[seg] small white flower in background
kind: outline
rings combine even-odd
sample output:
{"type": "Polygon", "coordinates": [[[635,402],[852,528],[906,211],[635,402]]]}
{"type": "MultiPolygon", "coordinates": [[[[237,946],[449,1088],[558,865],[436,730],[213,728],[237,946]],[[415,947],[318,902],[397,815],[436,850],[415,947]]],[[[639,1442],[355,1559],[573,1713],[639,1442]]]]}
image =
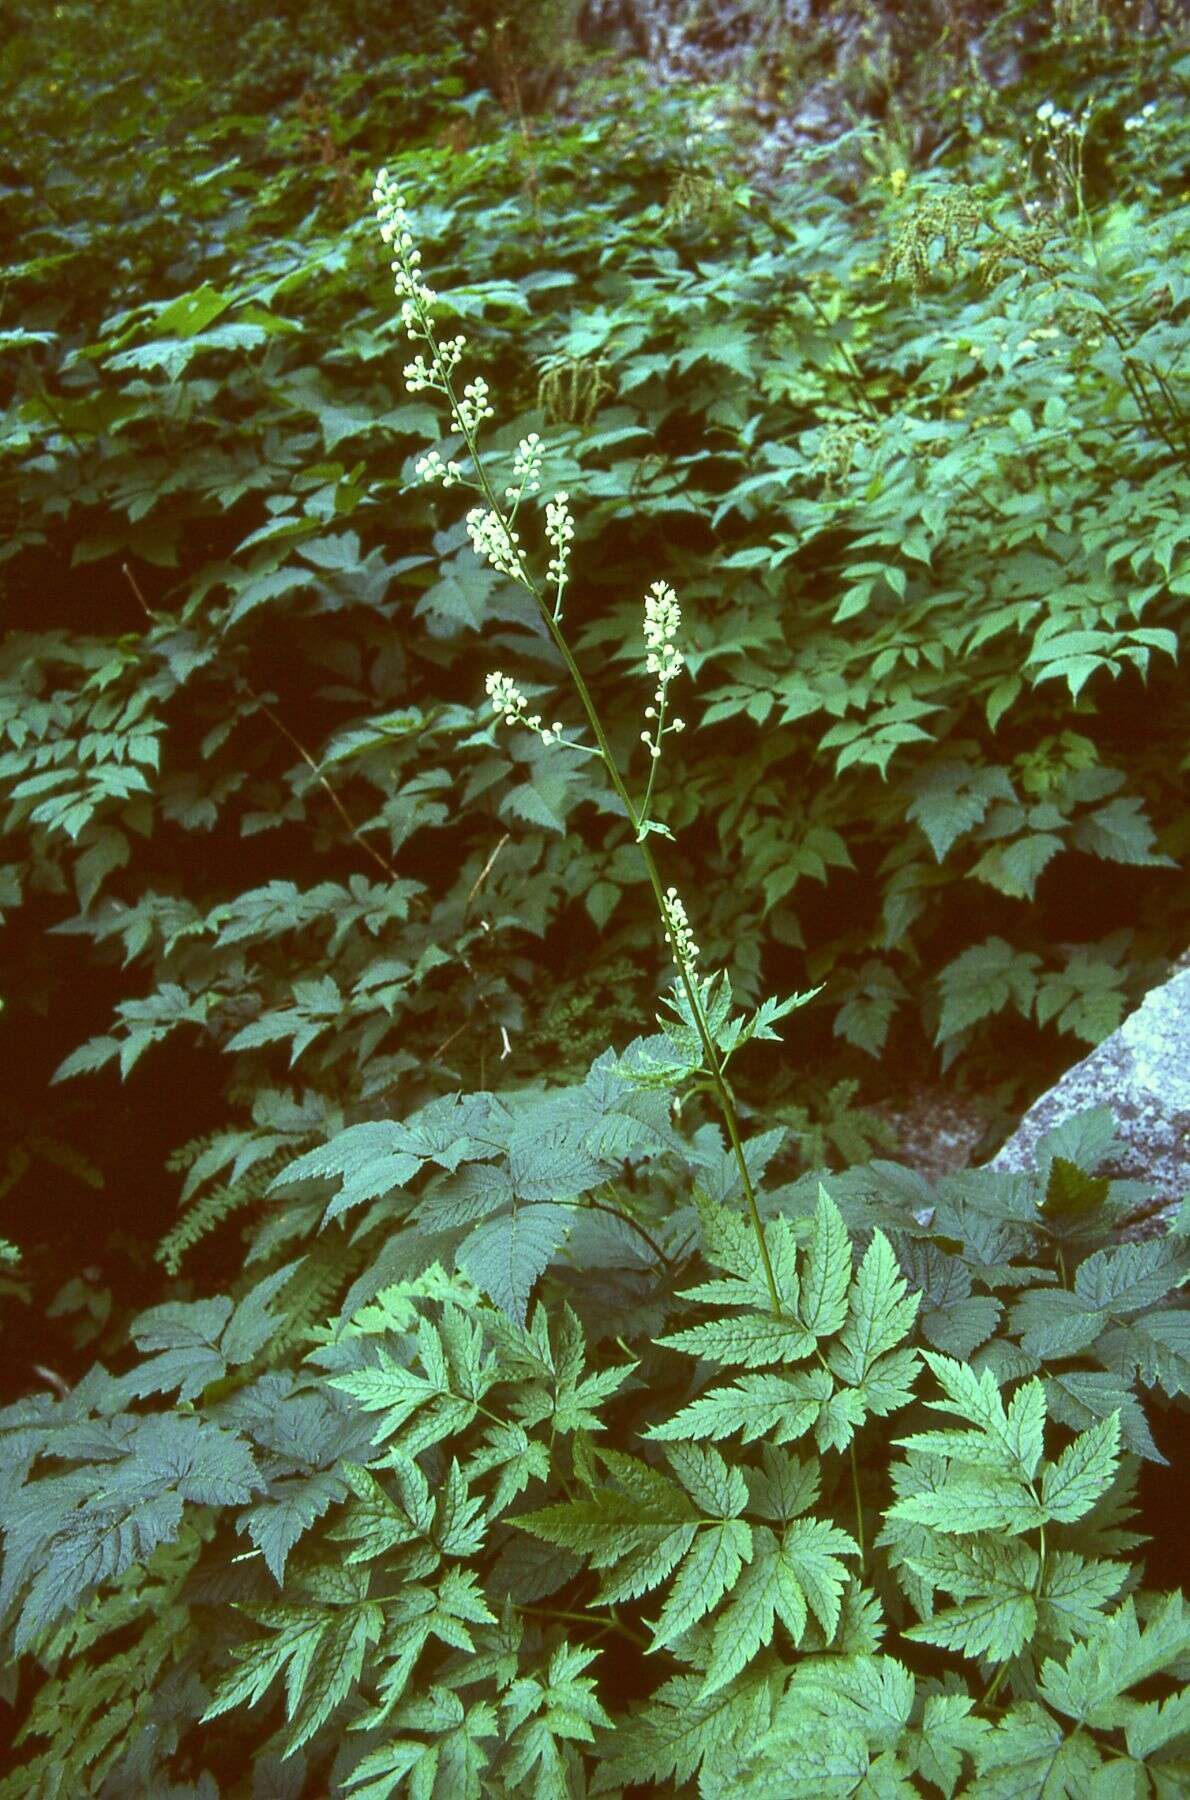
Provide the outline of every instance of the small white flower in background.
{"type": "Polygon", "coordinates": [[[1123,130],[1129,133],[1144,129],[1153,118],[1157,111],[1155,102],[1149,102],[1144,105],[1139,114],[1131,116],[1124,121],[1123,130]]]}
{"type": "Polygon", "coordinates": [[[566,581],[569,555],[569,546],[574,537],[574,522],[568,507],[568,494],[560,490],[546,506],[546,537],[555,553],[550,563],[548,573],[549,579],[561,588],[566,581]]]}
{"type": "Polygon", "coordinates": [[[699,946],[694,940],[692,931],[684,905],[675,887],[671,886],[666,891],[664,902],[668,925],[666,937],[671,946],[673,960],[677,966],[692,967],[699,954],[699,946]]]}
{"type": "Polygon", "coordinates": [[[555,721],[551,727],[543,728],[540,715],[526,715],[526,698],[510,679],[500,672],[492,672],[485,678],[485,687],[490,699],[493,712],[500,716],[505,724],[521,723],[536,733],[547,746],[562,735],[564,727],[560,721],[555,721]]]}

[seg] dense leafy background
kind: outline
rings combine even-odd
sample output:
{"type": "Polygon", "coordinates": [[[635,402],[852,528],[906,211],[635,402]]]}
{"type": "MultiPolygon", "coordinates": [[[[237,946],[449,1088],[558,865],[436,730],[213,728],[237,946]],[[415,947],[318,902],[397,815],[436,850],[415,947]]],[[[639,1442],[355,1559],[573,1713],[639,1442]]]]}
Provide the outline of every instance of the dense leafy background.
{"type": "MultiPolygon", "coordinates": [[[[691,1168],[709,1202],[732,1198],[708,1114],[627,1100],[592,1061],[645,1029],[669,969],[634,848],[593,767],[489,724],[482,677],[506,666],[549,716],[572,717],[557,657],[521,596],[474,558],[454,496],[418,484],[413,463],[443,422],[400,383],[403,343],[366,196],[380,161],[402,172],[434,280],[496,391],[495,452],[537,428],[579,520],[567,627],[624,765],[646,696],[640,596],[662,576],[679,590],[691,675],[659,788],[668,877],[692,898],[706,965],[727,967],[738,1002],[823,984],[776,1049],[746,1051],[735,1086],[781,1179],[769,1207],[807,1224],[806,1170],[864,1161],[882,1142],[870,1104],[940,1072],[991,1099],[1005,1123],[1052,1074],[1104,1037],[1186,946],[1187,806],[1186,51],[1174,24],[1085,8],[1016,8],[1001,25],[1022,77],[993,89],[946,38],[904,77],[929,114],[840,73],[854,128],[767,187],[746,175],[747,108],[729,90],[655,90],[573,39],[577,8],[413,7],[122,4],[13,9],[2,63],[7,254],[0,325],[5,640],[0,655],[4,1238],[16,1246],[0,1277],[9,1396],[87,1382],[59,1407],[23,1401],[9,1422],[33,1510],[1,1595],[28,1661],[10,1697],[41,1707],[20,1791],[285,1795],[384,1789],[343,1758],[332,1709],[376,1704],[378,1618],[339,1550],[347,1490],[391,1549],[373,1515],[399,1503],[438,1549],[400,1554],[378,1581],[432,1581],[414,1634],[510,1670],[499,1793],[585,1793],[582,1755],[527,1748],[543,1705],[585,1742],[626,1699],[678,1674],[662,1655],[592,1687],[591,1634],[542,1636],[525,1539],[496,1524],[482,1580],[522,1602],[523,1658],[475,1585],[479,1504],[497,1522],[527,1479],[570,1481],[534,1382],[567,1388],[575,1481],[606,1492],[587,1444],[601,1407],[618,1455],[641,1450],[652,1396],[686,1397],[669,1336],[702,1328],[676,1292],[693,1244],[725,1253],[688,1205],[691,1168]],[[450,1366],[477,1402],[486,1354],[517,1397],[488,1435],[456,1407],[421,1441],[436,1494],[373,1495],[369,1371],[450,1366]],[[308,1789],[252,1712],[194,1731],[241,1623],[233,1598],[298,1645],[301,1609],[345,1605],[333,1676],[313,1638],[291,1691],[308,1789]],[[1062,180],[1034,117],[1043,100],[1090,115],[1079,192],[1062,180]],[[318,1525],[295,1588],[276,1600],[290,1548],[318,1525]],[[267,1562],[238,1587],[236,1521],[267,1562]],[[540,1290],[529,1348],[479,1296],[520,1320],[540,1290]],[[571,1203],[604,1192],[640,1229],[571,1203]],[[115,1474],[89,1513],[97,1463],[115,1474]]],[[[1113,1213],[1061,1254],[1024,1222],[1039,1194],[960,1189],[942,1247],[923,1241],[930,1192],[903,1175],[882,1201],[856,1169],[833,1186],[864,1264],[882,1227],[922,1304],[924,1343],[1015,1380],[1046,1372],[1050,1419],[1069,1433],[1120,1410],[1127,1451],[1159,1467],[1133,1379],[1179,1392],[1174,1327],[1094,1311],[1113,1213]],[[1063,1336],[1035,1295],[1053,1280],[1082,1298],[1063,1336]]],[[[427,1652],[410,1742],[455,1741],[457,1691],[427,1652]]],[[[847,1524],[845,1404],[820,1438],[834,1533],[847,1524]]],[[[1117,1276],[1144,1312],[1178,1285],[1176,1257],[1117,1276]]],[[[460,1746],[410,1781],[409,1793],[464,1793],[460,1746]]],[[[926,1618],[920,1589],[895,1590],[895,1532],[880,1599],[926,1618]]],[[[892,1452],[877,1438],[865,1451],[874,1517],[892,1452]]],[[[631,1584],[620,1643],[641,1639],[640,1587],[631,1584]]],[[[877,1654],[859,1599],[845,1648],[877,1654]]],[[[745,1791],[729,1758],[704,1791],[745,1791]]],[[[594,1595],[575,1561],[571,1607],[594,1595]]],[[[1104,1521],[1104,1555],[1133,1547],[1104,1521]]]]}

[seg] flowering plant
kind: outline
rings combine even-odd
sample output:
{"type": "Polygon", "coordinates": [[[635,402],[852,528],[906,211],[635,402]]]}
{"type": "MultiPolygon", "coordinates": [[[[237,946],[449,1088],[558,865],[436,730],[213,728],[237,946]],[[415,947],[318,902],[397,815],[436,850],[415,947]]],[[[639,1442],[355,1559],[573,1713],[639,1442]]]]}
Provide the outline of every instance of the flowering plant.
{"type": "MultiPolygon", "coordinates": [[[[652,702],[643,711],[649,725],[639,734],[651,760],[646,791],[639,805],[634,801],[610,745],[589,690],[561,627],[575,524],[566,491],[557,491],[547,503],[545,535],[552,552],[547,574],[550,593],[534,577],[516,524],[523,500],[540,492],[545,446],[536,431],[520,441],[501,497],[479,449],[479,429],[495,414],[487,381],[479,375],[459,389],[455,378],[467,346],[463,335],[440,338],[432,314],[438,295],[425,281],[405,195],[385,167],[377,173],[373,196],[381,238],[392,252],[391,268],[403,326],[411,343],[424,345],[402,371],[409,393],[441,393],[467,449],[467,465],[444,459],[433,449],[416,464],[420,479],[470,487],[480,498],[465,520],[475,555],[530,593],[570,675],[595,744],[568,738],[562,720],[545,727],[511,677],[496,670],[485,683],[492,711],[504,724],[521,724],[545,744],[598,756],[631,824],[673,958],[680,997],[674,1009],[686,1027],[684,1061],[665,1065],[666,1083],[675,1087],[694,1076],[713,1093],[728,1131],[774,1315],[781,1316],[782,1303],[742,1142],[734,1095],[725,1070],[731,1053],[751,1037],[776,1038],[772,1023],[812,998],[817,989],[763,1005],[749,1022],[727,1022],[725,1006],[709,1012],[716,995],[731,994],[724,972],[702,981],[697,968],[698,948],[684,903],[674,885],[664,888],[648,836],[673,836],[650,812],[664,736],[684,730],[681,716],[667,717],[669,690],[686,665],[677,641],[682,612],[674,589],[662,580],[653,581],[643,602],[647,671],[657,679],[652,702]]],[[[627,1065],[623,1072],[642,1082],[652,1078],[627,1065]]],[[[659,1019],[671,1040],[674,1028],[659,1019]]]]}

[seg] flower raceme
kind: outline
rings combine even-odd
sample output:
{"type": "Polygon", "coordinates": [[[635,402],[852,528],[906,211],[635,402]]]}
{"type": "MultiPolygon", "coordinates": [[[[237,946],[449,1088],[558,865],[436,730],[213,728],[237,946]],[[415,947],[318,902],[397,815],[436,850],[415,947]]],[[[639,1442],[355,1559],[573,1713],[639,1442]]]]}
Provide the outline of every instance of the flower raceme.
{"type": "MultiPolygon", "coordinates": [[[[463,334],[439,341],[430,310],[438,297],[422,276],[421,259],[403,194],[386,169],[379,170],[373,192],[380,235],[393,253],[390,265],[408,339],[426,345],[403,370],[407,391],[416,394],[428,389],[443,393],[467,446],[476,478],[472,480],[458,460],[445,460],[436,448],[424,453],[414,466],[420,482],[470,486],[485,501],[467,512],[466,529],[477,557],[542,600],[526,564],[520,536],[514,522],[524,499],[540,494],[545,448],[536,430],[521,438],[513,458],[512,477],[502,491],[507,510],[500,505],[483,472],[476,441],[480,426],[494,415],[488,382],[478,375],[457,393],[452,379],[467,346],[463,334]]],[[[674,590],[663,581],[654,581],[644,601],[644,632],[647,672],[657,678],[653,702],[644,711],[651,728],[640,733],[654,766],[660,757],[663,735],[684,730],[682,718],[665,719],[668,687],[685,666],[675,641],[682,614],[674,590]]],[[[545,537],[553,553],[546,577],[554,592],[551,622],[559,626],[575,528],[567,492],[559,490],[546,504],[545,537]]],[[[498,673],[488,677],[487,690],[498,718],[536,731],[544,743],[563,741],[561,724],[546,729],[508,678],[498,673]]],[[[654,770],[651,774],[644,812],[651,801],[654,770]]],[[[590,751],[590,747],[570,741],[568,748],[590,751]]]]}

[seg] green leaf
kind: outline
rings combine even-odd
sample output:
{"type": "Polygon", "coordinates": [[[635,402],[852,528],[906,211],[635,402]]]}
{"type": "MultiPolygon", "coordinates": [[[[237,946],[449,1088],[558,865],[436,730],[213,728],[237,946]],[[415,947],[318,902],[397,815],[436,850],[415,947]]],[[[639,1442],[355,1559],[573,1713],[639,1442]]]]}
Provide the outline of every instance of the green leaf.
{"type": "Polygon", "coordinates": [[[990,1532],[1021,1533],[1035,1529],[1045,1521],[1045,1513],[1022,1479],[994,1469],[956,1466],[948,1474],[942,1487],[934,1492],[909,1495],[895,1502],[886,1512],[887,1519],[906,1519],[944,1533],[969,1534],[990,1532]]]}
{"type": "Polygon", "coordinates": [[[740,1431],[744,1444],[763,1437],[778,1445],[803,1435],[813,1427],[834,1389],[830,1375],[826,1370],[814,1369],[788,1376],[763,1373],[743,1376],[729,1386],[717,1388],[697,1398],[672,1418],[648,1428],[647,1437],[662,1440],[709,1438],[719,1440],[740,1431]]]}
{"type": "Polygon", "coordinates": [[[976,1750],[976,1776],[970,1790],[982,1800],[1038,1800],[1042,1796],[1056,1800],[1124,1800],[1124,1796],[1101,1795],[1095,1783],[1103,1767],[1098,1747],[1085,1736],[1067,1736],[1059,1723],[1039,1705],[1028,1703],[1015,1706],[981,1741],[976,1750]]]}
{"type": "Polygon", "coordinates": [[[921,1301],[920,1293],[910,1294],[887,1237],[877,1229],[864,1256],[857,1276],[849,1290],[847,1319],[827,1358],[834,1375],[856,1388],[862,1387],[881,1358],[909,1334],[921,1301]]]}
{"type": "Polygon", "coordinates": [[[891,1656],[858,1656],[817,1661],[796,1667],[781,1710],[802,1721],[809,1736],[820,1726],[837,1726],[863,1732],[873,1749],[898,1749],[916,1700],[913,1674],[891,1656]]]}
{"type": "Polygon", "coordinates": [[[652,1627],[655,1649],[670,1644],[715,1608],[725,1592],[735,1585],[742,1566],[751,1560],[753,1549],[753,1531],[742,1519],[735,1518],[703,1526],[679,1567],[658,1619],[652,1627]]]}
{"type": "Polygon", "coordinates": [[[942,969],[937,980],[942,996],[942,1008],[934,1042],[941,1043],[1001,1010],[1011,1002],[1026,1018],[1031,1010],[1037,986],[1036,970],[1041,960],[1032,952],[1019,952],[999,937],[990,937],[983,943],[968,949],[942,969]]]}
{"type": "Polygon", "coordinates": [[[918,823],[928,839],[937,862],[942,863],[957,840],[980,824],[994,798],[1012,802],[1016,796],[1006,771],[999,768],[979,768],[968,763],[946,760],[929,765],[909,783],[915,798],[906,810],[906,816],[918,823]]]}
{"type": "Polygon", "coordinates": [[[279,1586],[284,1584],[285,1568],[290,1553],[303,1536],[323,1517],[331,1505],[343,1499],[347,1490],[345,1480],[336,1472],[330,1470],[278,1479],[272,1486],[268,1498],[238,1515],[237,1528],[247,1532],[279,1586]]]}
{"type": "Polygon", "coordinates": [[[705,1762],[714,1763],[737,1747],[751,1749],[771,1723],[773,1708],[769,1671],[746,1672],[706,1697],[700,1695],[701,1679],[697,1675],[680,1674],[665,1682],[641,1708],[618,1723],[615,1738],[600,1770],[599,1789],[604,1792],[613,1786],[647,1781],[687,1783],[705,1762]]]}
{"type": "Polygon", "coordinates": [[[559,1744],[565,1741],[592,1742],[597,1727],[611,1728],[614,1722],[597,1698],[594,1680],[582,1673],[595,1659],[597,1652],[564,1644],[554,1650],[544,1674],[525,1675],[514,1681],[500,1700],[508,1747],[501,1765],[502,1780],[513,1785],[528,1780],[536,1769],[534,1794],[548,1800],[556,1793],[560,1800],[568,1800],[573,1791],[559,1744]]]}
{"type": "Polygon", "coordinates": [[[456,1251],[456,1264],[513,1320],[523,1325],[532,1288],[564,1242],[575,1219],[572,1208],[549,1204],[520,1204],[510,1212],[479,1226],[456,1251]]]}
{"type": "Polygon", "coordinates": [[[1142,799],[1131,796],[1119,796],[1078,821],[1072,833],[1073,847],[1103,859],[1138,866],[1172,866],[1172,859],[1154,852],[1155,832],[1144,812],[1142,799]]]}
{"type": "Polygon", "coordinates": [[[180,296],[160,310],[153,321],[154,330],[162,336],[173,335],[186,338],[202,332],[232,304],[232,296],[218,291],[204,282],[199,288],[180,296]]]}
{"type": "Polygon", "coordinates": [[[1042,1503],[1050,1519],[1067,1524],[1085,1515],[1113,1482],[1119,1462],[1120,1421],[1118,1412],[1114,1414],[1080,1435],[1062,1452],[1056,1464],[1045,1467],[1042,1478],[1042,1503]]]}
{"type": "Polygon", "coordinates": [[[715,1623],[710,1659],[699,1698],[703,1698],[730,1682],[772,1638],[776,1618],[781,1618],[795,1648],[801,1643],[810,1609],[830,1641],[839,1623],[840,1597],[849,1575],[839,1557],[859,1554],[859,1546],[844,1530],[818,1519],[794,1519],[780,1536],[762,1526],[754,1532],[754,1559],[733,1590],[729,1604],[715,1623]]]}
{"type": "Polygon", "coordinates": [[[1115,1313],[1133,1311],[1152,1306],[1185,1282],[1190,1262],[1184,1249],[1162,1237],[1099,1251],[1083,1260],[1075,1274],[1074,1292],[1087,1306],[1115,1313]]]}
{"type": "Polygon", "coordinates": [[[926,1697],[919,1727],[907,1734],[916,1766],[924,1778],[938,1788],[950,1800],[958,1786],[966,1757],[976,1755],[984,1736],[991,1728],[989,1723],[973,1715],[974,1701],[964,1693],[935,1694],[926,1697]]]}
{"type": "Polygon", "coordinates": [[[1131,1596],[1083,1642],[1076,1643],[1062,1664],[1047,1659],[1040,1673],[1039,1692],[1045,1703],[1079,1723],[1109,1730],[1124,1722],[1128,1714],[1119,1707],[1119,1699],[1130,1690],[1184,1660],[1190,1652],[1190,1619],[1182,1596],[1176,1593],[1165,1596],[1146,1624],[1140,1625],[1131,1596]]]}
{"type": "Polygon", "coordinates": [[[1105,1604],[1117,1595],[1128,1576],[1125,1564],[1091,1560],[1068,1551],[1050,1551],[1047,1555],[1041,1586],[1037,1594],[1039,1621],[1043,1632],[1061,1642],[1073,1642],[1090,1634],[1102,1623],[1105,1604]]]}
{"type": "Polygon", "coordinates": [[[820,1184],[813,1228],[802,1266],[799,1318],[816,1339],[831,1336],[842,1327],[848,1311],[848,1292],[852,1271],[851,1247],[841,1213],[825,1189],[820,1184]]]}
{"type": "Polygon", "coordinates": [[[748,1368],[801,1360],[813,1352],[815,1339],[797,1320],[786,1318],[774,1318],[772,1314],[750,1313],[725,1316],[657,1339],[658,1343],[697,1357],[748,1368]]]}

